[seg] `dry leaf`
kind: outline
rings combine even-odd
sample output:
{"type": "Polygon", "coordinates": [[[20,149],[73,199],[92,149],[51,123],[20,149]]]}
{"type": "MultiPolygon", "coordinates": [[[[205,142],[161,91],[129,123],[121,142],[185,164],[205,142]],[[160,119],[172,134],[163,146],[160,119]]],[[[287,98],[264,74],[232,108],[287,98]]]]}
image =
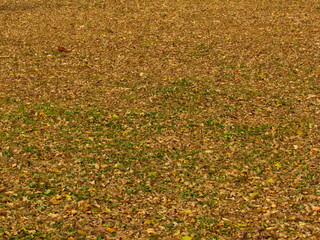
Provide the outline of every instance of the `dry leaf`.
{"type": "Polygon", "coordinates": [[[106,207],[103,212],[104,213],[111,213],[112,211],[112,210],[106,207]]]}
{"type": "Polygon", "coordinates": [[[66,47],[59,46],[57,50],[60,52],[63,52],[67,53],[72,51],[72,50],[64,48],[66,47]]]}
{"type": "Polygon", "coordinates": [[[275,167],[280,168],[283,166],[281,164],[277,162],[277,163],[274,164],[275,167]]]}
{"type": "Polygon", "coordinates": [[[117,231],[115,229],[107,227],[106,230],[107,232],[111,233],[115,233],[117,231]]]}
{"type": "Polygon", "coordinates": [[[72,209],[71,211],[70,209],[70,214],[76,214],[78,211],[74,209],[72,209]]]}
{"type": "Polygon", "coordinates": [[[253,192],[255,193],[251,193],[250,196],[251,199],[256,199],[259,195],[259,193],[257,192],[253,192]]]}
{"type": "Polygon", "coordinates": [[[183,240],[192,240],[194,238],[190,236],[184,236],[180,239],[183,240]]]}
{"type": "Polygon", "coordinates": [[[277,230],[279,228],[276,226],[272,227],[265,228],[267,229],[265,230],[274,231],[272,230],[277,230]]]}
{"type": "Polygon", "coordinates": [[[50,199],[50,203],[54,205],[57,205],[61,203],[61,201],[55,199],[52,199],[51,201],[50,199]]]}
{"type": "Polygon", "coordinates": [[[57,194],[57,195],[54,197],[58,200],[62,199],[62,196],[57,194]]]}
{"type": "Polygon", "coordinates": [[[0,208],[0,216],[7,216],[7,211],[5,210],[1,210],[0,208]]]}
{"type": "Polygon", "coordinates": [[[155,230],[152,228],[148,228],[146,231],[146,233],[154,235],[155,234],[156,234],[155,230]]]}
{"type": "Polygon", "coordinates": [[[144,222],[145,225],[150,225],[152,223],[150,219],[146,219],[144,222]]]}
{"type": "Polygon", "coordinates": [[[267,178],[267,183],[271,183],[270,184],[274,182],[273,178],[269,178],[268,180],[267,178]]]}
{"type": "Polygon", "coordinates": [[[77,230],[77,233],[82,236],[85,236],[86,234],[86,232],[82,230],[77,230]]]}

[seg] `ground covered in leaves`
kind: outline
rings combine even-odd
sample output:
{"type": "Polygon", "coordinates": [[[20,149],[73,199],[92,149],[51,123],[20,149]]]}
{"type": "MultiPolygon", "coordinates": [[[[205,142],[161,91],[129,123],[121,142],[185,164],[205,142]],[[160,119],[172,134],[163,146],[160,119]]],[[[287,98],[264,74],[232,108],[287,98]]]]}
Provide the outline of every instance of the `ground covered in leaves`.
{"type": "Polygon", "coordinates": [[[79,1],[57,0],[4,0],[0,5],[0,239],[7,239],[212,239],[320,239],[320,210],[319,169],[320,147],[320,65],[320,5],[318,0],[287,1],[283,0],[179,0],[175,1],[133,0],[87,0],[79,1]]]}

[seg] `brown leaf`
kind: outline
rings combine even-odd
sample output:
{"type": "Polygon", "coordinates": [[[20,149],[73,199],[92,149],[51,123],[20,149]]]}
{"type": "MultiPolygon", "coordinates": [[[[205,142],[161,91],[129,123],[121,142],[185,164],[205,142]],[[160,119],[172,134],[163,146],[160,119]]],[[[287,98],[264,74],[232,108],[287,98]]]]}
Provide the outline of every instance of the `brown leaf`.
{"type": "Polygon", "coordinates": [[[5,210],[0,209],[0,216],[7,216],[7,211],[5,210]]]}
{"type": "Polygon", "coordinates": [[[60,52],[63,52],[67,53],[72,51],[72,50],[64,48],[66,47],[59,46],[57,50],[60,52]]]}

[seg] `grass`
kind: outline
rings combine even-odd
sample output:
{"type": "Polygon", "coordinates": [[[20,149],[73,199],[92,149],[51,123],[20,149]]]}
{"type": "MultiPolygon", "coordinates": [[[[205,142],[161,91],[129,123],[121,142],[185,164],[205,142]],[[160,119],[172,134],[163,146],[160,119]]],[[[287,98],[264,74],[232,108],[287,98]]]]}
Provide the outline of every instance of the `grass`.
{"type": "Polygon", "coordinates": [[[4,239],[260,239],[318,239],[320,235],[319,214],[319,74],[318,37],[319,7],[316,1],[270,1],[266,2],[242,1],[134,1],[130,3],[122,1],[80,1],[76,3],[52,0],[44,2],[22,1],[0,4],[0,16],[4,23],[0,27],[2,33],[0,53],[0,237],[4,239]]]}

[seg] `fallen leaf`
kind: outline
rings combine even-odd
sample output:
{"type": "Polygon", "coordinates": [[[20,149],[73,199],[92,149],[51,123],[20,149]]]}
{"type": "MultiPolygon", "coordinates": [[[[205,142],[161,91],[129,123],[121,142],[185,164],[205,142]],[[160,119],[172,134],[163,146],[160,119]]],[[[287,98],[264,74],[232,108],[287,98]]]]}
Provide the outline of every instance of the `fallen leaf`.
{"type": "Polygon", "coordinates": [[[192,240],[194,238],[190,236],[184,236],[180,239],[183,240],[192,240]]]}
{"type": "Polygon", "coordinates": [[[155,234],[156,234],[155,230],[152,228],[148,228],[146,231],[146,233],[154,235],[155,234]]]}
{"type": "Polygon", "coordinates": [[[1,210],[0,208],[0,216],[7,216],[7,211],[5,210],[1,210]]]}
{"type": "Polygon", "coordinates": [[[111,213],[112,211],[112,210],[106,207],[103,212],[104,213],[111,213]]]}
{"type": "Polygon", "coordinates": [[[150,225],[152,223],[150,219],[146,219],[144,222],[145,225],[150,225]]]}
{"type": "Polygon", "coordinates": [[[60,52],[63,52],[67,53],[72,51],[72,50],[64,48],[66,47],[59,46],[57,50],[60,52]]]}
{"type": "Polygon", "coordinates": [[[189,214],[191,213],[191,210],[189,209],[187,209],[182,211],[184,212],[182,213],[189,214]]]}
{"type": "Polygon", "coordinates": [[[182,234],[180,233],[182,232],[178,231],[172,235],[175,237],[180,236],[182,234]]]}
{"type": "Polygon", "coordinates": [[[276,226],[272,227],[265,228],[267,229],[265,230],[274,231],[272,230],[277,230],[279,228],[276,226]]]}
{"type": "Polygon", "coordinates": [[[250,194],[250,198],[252,199],[256,199],[259,195],[259,193],[258,192],[254,192],[250,194]]]}
{"type": "Polygon", "coordinates": [[[74,209],[72,209],[71,211],[70,209],[70,214],[72,214],[72,215],[77,213],[78,211],[74,209]]]}
{"type": "Polygon", "coordinates": [[[48,216],[52,218],[58,218],[59,216],[59,214],[49,213],[48,216]]]}
{"type": "Polygon", "coordinates": [[[275,181],[271,178],[269,178],[268,180],[267,178],[267,183],[271,183],[270,184],[274,182],[275,181]]]}
{"type": "Polygon", "coordinates": [[[117,232],[115,229],[107,227],[106,230],[106,231],[110,233],[114,233],[117,232]]]}
{"type": "Polygon", "coordinates": [[[58,200],[62,199],[62,196],[57,194],[57,195],[54,197],[58,200]]]}
{"type": "Polygon", "coordinates": [[[70,195],[66,194],[65,197],[65,198],[69,200],[73,197],[70,195]]]}
{"type": "Polygon", "coordinates": [[[85,236],[86,234],[86,232],[82,230],[77,230],[77,233],[82,236],[85,236]]]}
{"type": "Polygon", "coordinates": [[[62,202],[55,199],[51,199],[53,200],[50,200],[50,203],[53,205],[57,205],[61,203],[62,202]]]}
{"type": "Polygon", "coordinates": [[[283,166],[279,163],[275,163],[274,166],[278,168],[281,168],[283,166]]]}

